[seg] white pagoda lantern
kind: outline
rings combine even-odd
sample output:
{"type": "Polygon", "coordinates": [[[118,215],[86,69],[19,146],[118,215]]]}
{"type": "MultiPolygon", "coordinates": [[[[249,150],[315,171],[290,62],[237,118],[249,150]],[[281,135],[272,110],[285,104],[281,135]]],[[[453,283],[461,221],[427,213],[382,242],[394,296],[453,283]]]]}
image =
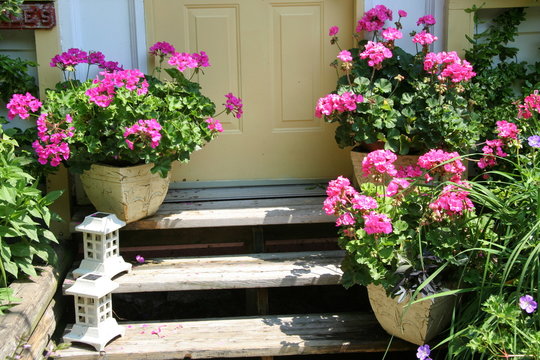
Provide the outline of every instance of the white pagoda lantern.
{"type": "Polygon", "coordinates": [[[78,278],[73,286],[66,290],[66,294],[70,295],[74,295],[74,299],[76,322],[73,326],[70,332],[63,336],[64,342],[80,342],[88,344],[100,351],[104,350],[106,344],[114,338],[125,334],[125,329],[116,322],[112,315],[112,309],[111,292],[119,286],[119,285],[106,277],[98,274],[91,273],[78,278]]]}
{"type": "Polygon", "coordinates": [[[119,229],[126,225],[126,223],[117,218],[116,215],[102,212],[97,212],[86,217],[82,223],[75,228],[77,231],[81,231],[83,234],[84,258],[79,267],[72,272],[75,278],[91,272],[111,278],[120,273],[126,271],[130,271],[132,267],[131,263],[126,263],[123,258],[119,255],[119,229]]]}

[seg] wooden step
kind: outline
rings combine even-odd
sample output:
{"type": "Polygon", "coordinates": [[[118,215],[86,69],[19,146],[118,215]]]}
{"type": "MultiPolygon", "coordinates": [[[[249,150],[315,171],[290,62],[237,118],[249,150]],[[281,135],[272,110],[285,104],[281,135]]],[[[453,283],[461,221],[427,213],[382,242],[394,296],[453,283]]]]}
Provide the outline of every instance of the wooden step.
{"type": "MultiPolygon", "coordinates": [[[[126,327],[126,335],[111,342],[105,349],[104,357],[86,345],[74,343],[70,348],[57,352],[55,358],[79,360],[101,359],[116,360],[128,359],[133,360],[197,359],[266,356],[279,356],[309,354],[326,354],[356,352],[384,352],[387,348],[390,336],[385,333],[372,315],[363,313],[346,313],[344,314],[321,314],[251,317],[220,319],[210,319],[190,321],[154,322],[122,324],[126,327]]],[[[395,339],[390,346],[391,351],[411,350],[417,346],[395,339]]]]}
{"type": "MultiPolygon", "coordinates": [[[[265,253],[245,255],[181,258],[174,258],[152,259],[141,265],[136,265],[130,273],[119,276],[113,280],[120,285],[114,292],[121,293],[221,289],[287,287],[292,286],[335,285],[340,283],[342,275],[340,265],[344,255],[344,251],[334,251],[272,253],[265,253]]],[[[64,282],[64,290],[73,285],[74,279],[70,275],[64,282]]]]}
{"type": "MultiPolygon", "coordinates": [[[[321,207],[325,198],[324,189],[313,185],[244,187],[209,189],[171,189],[157,213],[153,216],[130,223],[122,230],[175,229],[238,226],[250,226],[292,224],[330,223],[335,221],[335,217],[325,214],[321,207]]],[[[82,221],[84,217],[95,211],[91,206],[78,207],[70,227],[73,232],[76,225],[82,221]]]]}
{"type": "Polygon", "coordinates": [[[322,208],[324,197],[304,197],[300,198],[266,199],[195,202],[164,203],[155,215],[129,224],[123,229],[132,230],[167,229],[242,226],[275,225],[290,224],[325,223],[334,222],[336,218],[325,214],[322,208]]]}

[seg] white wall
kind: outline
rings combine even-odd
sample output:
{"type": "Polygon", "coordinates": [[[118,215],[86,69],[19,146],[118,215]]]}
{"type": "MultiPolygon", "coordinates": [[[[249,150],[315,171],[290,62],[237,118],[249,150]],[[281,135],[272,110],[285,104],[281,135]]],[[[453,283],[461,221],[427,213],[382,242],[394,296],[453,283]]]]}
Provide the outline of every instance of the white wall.
{"type": "MultiPolygon", "coordinates": [[[[58,0],[58,23],[61,33],[61,47],[63,51],[72,48],[78,48],[85,51],[101,51],[108,61],[118,61],[125,69],[137,68],[144,72],[146,71],[146,50],[143,0],[58,0]]],[[[78,77],[84,79],[86,75],[86,68],[78,73],[78,77]]],[[[94,70],[89,77],[94,77],[98,71],[94,66],[94,70]]]]}
{"type": "Polygon", "coordinates": [[[397,11],[401,9],[407,12],[408,16],[402,20],[403,30],[404,35],[402,39],[396,41],[396,44],[408,52],[415,53],[416,49],[415,45],[408,34],[414,30],[418,31],[422,29],[416,25],[416,21],[421,17],[425,15],[433,15],[437,21],[433,29],[433,34],[440,39],[432,45],[432,51],[438,52],[443,51],[445,22],[444,13],[444,0],[365,0],[365,9],[366,11],[380,4],[385,6],[392,10],[394,14],[394,21],[398,19],[397,11]]]}

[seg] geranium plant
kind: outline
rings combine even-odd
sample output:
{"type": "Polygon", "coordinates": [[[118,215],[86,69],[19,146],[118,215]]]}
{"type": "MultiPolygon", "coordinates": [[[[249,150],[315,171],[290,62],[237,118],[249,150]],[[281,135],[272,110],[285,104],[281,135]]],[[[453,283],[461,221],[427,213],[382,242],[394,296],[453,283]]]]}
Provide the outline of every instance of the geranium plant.
{"type": "MultiPolygon", "coordinates": [[[[64,82],[57,84],[56,89],[47,91],[45,100],[41,101],[28,94],[15,94],[7,105],[9,119],[18,116],[25,119],[34,114],[37,118],[38,139],[33,144],[40,163],[55,166],[63,163],[76,173],[81,173],[95,163],[124,166],[153,162],[152,172],[159,172],[164,178],[170,169],[173,161],[188,161],[192,152],[199,149],[224,129],[216,117],[215,104],[202,94],[199,84],[190,79],[210,65],[208,57],[204,51],[193,53],[176,52],[173,46],[165,42],[158,42],[150,48],[150,54],[158,59],[155,75],[146,75],[136,69],[125,70],[115,62],[106,61],[102,53],[71,49],[54,57],[49,65],[59,68],[64,74],[64,82]],[[76,68],[85,64],[89,68],[96,65],[102,70],[96,78],[80,82],[76,77],[76,68]],[[166,80],[161,79],[162,66],[165,61],[171,66],[162,70],[169,76],[166,80]]],[[[242,117],[242,101],[230,93],[226,95],[224,112],[231,113],[237,117],[242,117]]]]}
{"type": "Polygon", "coordinates": [[[365,144],[384,143],[384,148],[400,154],[421,153],[433,148],[455,151],[467,150],[473,146],[478,138],[479,118],[471,111],[464,84],[475,75],[471,65],[459,57],[456,52],[429,52],[430,45],[438,39],[429,30],[437,22],[432,15],[423,16],[416,22],[422,29],[411,34],[411,39],[417,46],[417,54],[409,54],[395,44],[403,39],[401,18],[408,15],[404,10],[398,11],[398,19],[393,26],[385,26],[393,19],[394,13],[381,4],[366,12],[358,22],[355,37],[359,46],[345,51],[339,46],[337,26],[330,29],[331,42],[337,45],[340,51],[333,65],[341,72],[335,92],[318,100],[315,116],[324,117],[327,122],[337,122],[336,141],[340,147],[357,147],[365,144]],[[360,39],[361,32],[372,34],[371,40],[360,39]]]}
{"type": "Polygon", "coordinates": [[[456,281],[450,277],[457,273],[451,270],[464,265],[470,260],[466,250],[473,246],[479,235],[485,230],[479,224],[482,220],[476,217],[473,203],[469,198],[469,185],[463,178],[465,168],[458,153],[434,149],[420,156],[416,165],[398,168],[394,165],[397,155],[389,150],[375,150],[365,157],[362,164],[363,176],[371,176],[372,182],[361,184],[361,191],[357,191],[346,178],[340,177],[330,182],[327,188],[327,198],[324,203],[325,213],[337,216],[336,224],[339,228],[339,245],[348,252],[342,265],[344,272],[343,282],[345,286],[374,284],[383,286],[388,293],[406,295],[420,287],[424,294],[432,294],[440,290],[444,281],[456,281]],[[438,271],[442,272],[433,282],[428,279],[438,271]]]}

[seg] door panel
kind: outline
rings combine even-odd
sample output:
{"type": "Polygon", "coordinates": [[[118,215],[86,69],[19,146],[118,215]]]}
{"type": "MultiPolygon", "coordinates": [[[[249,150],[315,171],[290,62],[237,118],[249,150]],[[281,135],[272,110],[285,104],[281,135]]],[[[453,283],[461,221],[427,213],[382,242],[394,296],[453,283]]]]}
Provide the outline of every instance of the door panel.
{"type": "Polygon", "coordinates": [[[335,70],[327,65],[337,56],[337,48],[329,43],[328,28],[333,25],[340,25],[340,44],[347,49],[351,44],[351,32],[354,19],[354,0],[303,1],[299,0],[233,0],[229,1],[207,0],[200,1],[172,0],[146,0],[148,45],[158,41],[169,41],[180,51],[192,52],[204,50],[209,56],[211,65],[199,79],[204,94],[213,99],[220,110],[225,100],[224,94],[231,92],[244,100],[244,118],[235,120],[230,116],[219,116],[226,130],[216,139],[194,154],[189,164],[175,164],[172,174],[172,182],[230,180],[325,179],[352,173],[347,151],[339,149],[334,140],[334,126],[314,117],[314,109],[317,99],[335,88],[336,80],[335,70]]]}

